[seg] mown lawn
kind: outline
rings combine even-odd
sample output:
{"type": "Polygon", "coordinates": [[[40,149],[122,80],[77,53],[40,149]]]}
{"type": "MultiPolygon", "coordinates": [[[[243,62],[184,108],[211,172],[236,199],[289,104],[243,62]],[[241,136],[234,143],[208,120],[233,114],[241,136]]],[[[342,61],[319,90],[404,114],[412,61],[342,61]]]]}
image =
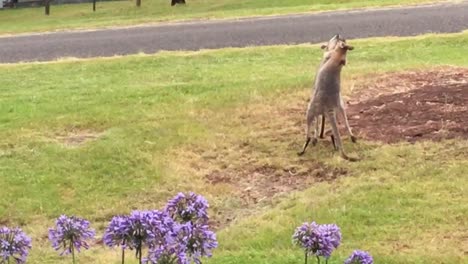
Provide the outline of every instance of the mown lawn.
{"type": "Polygon", "coordinates": [[[10,34],[26,32],[37,32],[67,29],[82,29],[130,25],[153,22],[195,19],[227,18],[294,13],[356,8],[401,5],[435,2],[442,2],[435,0],[342,0],[338,1],[328,0],[290,0],[286,1],[280,0],[188,0],[186,6],[170,7],[170,0],[143,0],[140,8],[135,7],[135,1],[98,2],[96,12],[92,12],[92,4],[75,4],[51,6],[51,16],[44,16],[44,8],[32,8],[6,9],[0,11],[0,34],[10,34]]]}
{"type": "MultiPolygon", "coordinates": [[[[275,128],[286,120],[271,112],[271,126],[262,126],[266,121],[258,118],[270,115],[267,109],[285,106],[291,95],[307,98],[313,73],[322,53],[317,45],[300,45],[218,50],[214,51],[161,53],[156,55],[41,63],[0,65],[0,222],[11,226],[20,225],[35,239],[29,263],[68,263],[56,256],[46,240],[47,228],[60,213],[76,214],[91,220],[100,234],[112,215],[126,213],[133,209],[157,208],[178,191],[194,190],[208,197],[217,218],[237,218],[232,224],[224,225],[218,232],[220,244],[214,258],[205,262],[223,264],[278,263],[302,263],[302,253],[290,244],[293,229],[304,221],[335,222],[342,228],[344,235],[343,245],[330,263],[341,263],[354,247],[371,251],[378,263],[466,263],[464,243],[467,235],[468,199],[466,188],[468,182],[467,141],[457,140],[429,143],[385,145],[361,140],[356,146],[346,142],[348,152],[365,158],[359,163],[347,163],[321,144],[300,160],[295,154],[294,146],[299,147],[303,139],[302,133],[280,134],[275,128]],[[242,170],[243,159],[250,159],[259,164],[269,163],[280,167],[292,164],[305,168],[319,162],[330,167],[339,167],[348,171],[348,176],[335,181],[304,186],[305,190],[282,195],[245,211],[239,197],[234,197],[231,186],[206,184],[205,173],[217,164],[202,160],[221,159],[229,170],[242,170]],[[235,147],[247,142],[252,147],[251,152],[240,154],[235,147]],[[259,115],[248,115],[253,108],[259,115]]],[[[462,55],[468,43],[468,32],[449,35],[430,35],[422,37],[360,40],[352,41],[356,49],[350,53],[343,77],[345,93],[349,94],[351,81],[370,74],[446,65],[468,66],[468,62],[462,55]]],[[[81,263],[118,263],[118,252],[107,251],[99,245],[79,257],[81,263]]]]}

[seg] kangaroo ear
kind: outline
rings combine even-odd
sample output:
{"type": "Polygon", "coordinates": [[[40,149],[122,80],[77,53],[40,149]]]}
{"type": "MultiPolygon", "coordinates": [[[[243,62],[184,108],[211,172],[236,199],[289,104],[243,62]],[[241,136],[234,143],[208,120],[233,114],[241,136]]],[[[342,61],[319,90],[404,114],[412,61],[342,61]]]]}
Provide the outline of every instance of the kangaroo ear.
{"type": "Polygon", "coordinates": [[[321,47],[321,49],[325,49],[329,46],[326,44],[322,44],[321,47]]]}

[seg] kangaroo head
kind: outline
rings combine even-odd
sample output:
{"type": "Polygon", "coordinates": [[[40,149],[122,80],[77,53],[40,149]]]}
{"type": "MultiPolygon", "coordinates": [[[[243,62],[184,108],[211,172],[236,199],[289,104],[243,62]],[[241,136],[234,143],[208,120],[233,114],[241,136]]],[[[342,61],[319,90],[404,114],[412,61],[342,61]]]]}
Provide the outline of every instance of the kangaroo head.
{"type": "Polygon", "coordinates": [[[353,46],[349,45],[346,43],[346,39],[342,38],[339,34],[337,34],[331,38],[328,42],[328,43],[321,46],[321,47],[325,52],[324,57],[325,55],[326,60],[333,58],[333,60],[338,62],[341,65],[346,65],[346,54],[348,50],[353,50],[354,48],[353,46]]]}
{"type": "Polygon", "coordinates": [[[335,57],[335,60],[339,60],[341,65],[346,65],[346,54],[348,50],[352,50],[355,48],[354,47],[347,44],[345,39],[338,34],[335,34],[325,45],[324,43],[321,47],[324,51],[324,57],[325,61],[328,61],[332,56],[335,57]]]}
{"type": "Polygon", "coordinates": [[[331,38],[326,44],[321,45],[321,50],[322,48],[325,52],[328,51],[334,50],[336,46],[340,39],[340,35],[338,34],[337,34],[331,38]]]}
{"type": "Polygon", "coordinates": [[[325,45],[324,43],[321,47],[321,49],[323,49],[326,51],[331,51],[339,49],[344,50],[352,50],[355,48],[354,47],[349,45],[346,43],[346,39],[342,38],[339,34],[335,34],[325,45]]]}

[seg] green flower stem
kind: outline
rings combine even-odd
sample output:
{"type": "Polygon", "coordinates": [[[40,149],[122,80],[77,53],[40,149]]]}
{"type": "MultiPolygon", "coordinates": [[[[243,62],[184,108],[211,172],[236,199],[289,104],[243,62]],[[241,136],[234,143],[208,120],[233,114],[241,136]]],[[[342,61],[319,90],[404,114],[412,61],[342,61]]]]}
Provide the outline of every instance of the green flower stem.
{"type": "Polygon", "coordinates": [[[308,253],[306,250],[305,255],[305,264],[309,263],[308,262],[308,253]]]}
{"type": "Polygon", "coordinates": [[[142,264],[142,253],[141,244],[139,247],[139,251],[138,256],[139,264],[142,264]]]}
{"type": "Polygon", "coordinates": [[[76,262],[75,258],[75,254],[74,250],[73,241],[71,247],[72,258],[73,264],[77,263],[76,262]]]}
{"type": "Polygon", "coordinates": [[[320,257],[319,256],[315,257],[317,258],[317,263],[320,264],[320,257]]]}

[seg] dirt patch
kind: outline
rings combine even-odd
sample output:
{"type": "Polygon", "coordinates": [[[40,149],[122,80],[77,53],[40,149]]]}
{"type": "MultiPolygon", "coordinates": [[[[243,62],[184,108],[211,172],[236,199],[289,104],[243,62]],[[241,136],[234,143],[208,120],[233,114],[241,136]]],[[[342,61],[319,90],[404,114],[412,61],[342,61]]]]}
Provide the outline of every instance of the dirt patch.
{"type": "Polygon", "coordinates": [[[65,146],[71,148],[75,148],[80,146],[90,141],[96,140],[97,139],[104,134],[101,132],[92,131],[88,130],[74,130],[63,134],[57,135],[56,134],[55,139],[65,146]]]}
{"type": "MultiPolygon", "coordinates": [[[[275,129],[277,122],[282,123],[285,119],[279,118],[272,122],[262,116],[268,112],[271,116],[272,111],[248,111],[250,116],[231,116],[233,122],[241,121],[244,125],[243,129],[249,129],[247,133],[238,134],[232,132],[219,134],[219,139],[213,139],[208,146],[191,145],[185,147],[183,151],[177,151],[177,164],[183,164],[184,174],[193,175],[197,175],[201,182],[200,186],[205,186],[201,192],[213,193],[219,200],[212,205],[212,221],[210,225],[217,229],[225,227],[235,220],[240,219],[259,212],[264,208],[277,204],[284,196],[296,191],[304,190],[319,182],[332,182],[347,175],[347,169],[329,166],[309,155],[302,157],[296,155],[299,145],[291,143],[291,135],[296,135],[302,139],[298,126],[291,126],[281,131],[275,129]],[[270,124],[269,129],[259,129],[265,126],[264,122],[270,124]]],[[[333,153],[330,145],[324,152],[333,153]]],[[[310,153],[321,151],[317,149],[311,149],[310,153]]],[[[293,124],[297,120],[290,120],[293,124]]],[[[314,156],[321,156],[316,152],[314,156]]]]}
{"type": "Polygon", "coordinates": [[[325,181],[330,182],[347,174],[347,170],[340,168],[332,168],[320,163],[310,163],[308,167],[293,165],[286,167],[268,164],[258,165],[249,165],[223,170],[214,170],[204,176],[207,183],[213,186],[229,186],[231,191],[230,196],[235,197],[238,202],[237,206],[226,208],[219,208],[218,215],[214,217],[211,224],[216,228],[220,228],[228,224],[235,219],[254,213],[259,208],[273,204],[282,196],[293,191],[300,191],[308,188],[315,183],[325,181]]]}
{"type": "Polygon", "coordinates": [[[296,190],[302,190],[309,187],[312,183],[320,181],[332,181],[345,174],[347,170],[335,168],[329,168],[320,163],[316,163],[304,169],[297,166],[291,166],[286,168],[272,165],[246,166],[238,169],[218,170],[213,171],[206,176],[207,182],[211,184],[217,184],[221,183],[225,184],[234,185],[238,191],[239,197],[243,200],[243,205],[247,206],[261,202],[272,198],[276,196],[296,190]]]}
{"type": "Polygon", "coordinates": [[[430,69],[387,73],[377,76],[373,75],[359,78],[356,80],[356,84],[354,88],[357,92],[352,93],[350,101],[352,103],[361,102],[374,99],[382,95],[385,95],[408,92],[412,90],[428,86],[443,86],[455,84],[468,84],[468,68],[444,66],[430,69]]]}
{"type": "MultiPolygon", "coordinates": [[[[312,152],[320,152],[320,149],[310,149],[310,154],[299,158],[296,154],[301,146],[290,141],[293,135],[297,136],[298,141],[303,139],[301,127],[296,124],[301,119],[302,115],[297,113],[298,109],[274,109],[274,105],[265,105],[261,106],[253,104],[231,116],[228,128],[236,127],[240,130],[229,129],[226,133],[216,133],[219,137],[204,147],[192,145],[184,150],[177,152],[177,161],[185,164],[185,170],[194,175],[198,175],[206,187],[203,191],[210,191],[217,194],[221,202],[213,206],[213,220],[211,224],[217,228],[221,228],[229,224],[234,220],[243,218],[256,213],[263,208],[273,205],[280,201],[282,197],[294,191],[299,191],[309,188],[319,182],[331,182],[347,174],[347,169],[328,166],[316,158],[322,155],[312,152]],[[273,114],[275,118],[271,120],[273,114]]],[[[333,153],[332,146],[322,152],[333,153]]]]}
{"type": "Polygon", "coordinates": [[[352,96],[352,100],[348,102],[348,116],[351,126],[358,136],[368,139],[391,143],[402,141],[414,142],[420,140],[435,140],[459,138],[468,138],[468,69],[460,68],[450,68],[446,69],[437,69],[429,71],[421,71],[390,75],[386,75],[378,79],[371,85],[352,96]]]}

